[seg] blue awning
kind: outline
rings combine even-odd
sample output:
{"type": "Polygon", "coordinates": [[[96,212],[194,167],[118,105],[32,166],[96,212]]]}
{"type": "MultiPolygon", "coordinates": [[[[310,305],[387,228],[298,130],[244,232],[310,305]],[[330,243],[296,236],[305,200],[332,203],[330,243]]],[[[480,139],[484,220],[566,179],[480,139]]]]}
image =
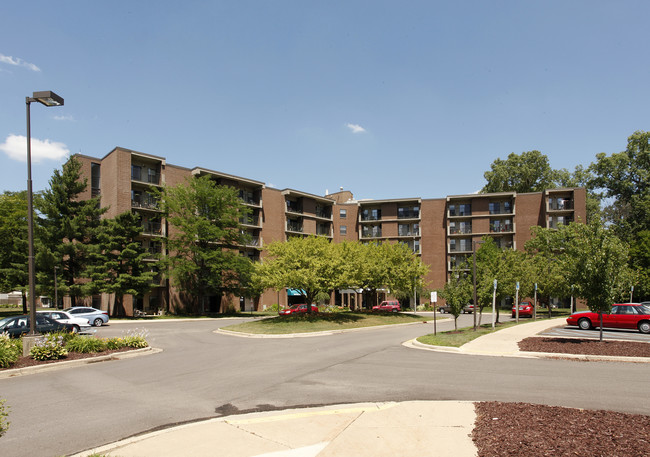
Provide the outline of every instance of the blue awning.
{"type": "Polygon", "coordinates": [[[303,291],[305,290],[295,289],[287,289],[287,295],[290,296],[302,296],[307,294],[303,291]]]}

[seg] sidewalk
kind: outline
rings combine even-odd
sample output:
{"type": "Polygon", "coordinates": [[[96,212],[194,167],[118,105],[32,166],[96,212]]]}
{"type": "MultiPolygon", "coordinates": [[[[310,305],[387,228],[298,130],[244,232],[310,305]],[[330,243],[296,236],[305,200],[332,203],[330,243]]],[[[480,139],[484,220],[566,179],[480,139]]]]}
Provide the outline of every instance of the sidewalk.
{"type": "Polygon", "coordinates": [[[94,453],[118,457],[176,457],[186,455],[197,457],[219,456],[230,457],[303,457],[366,456],[381,457],[434,455],[438,457],[473,457],[478,453],[471,439],[475,418],[474,406],[472,402],[414,401],[406,402],[367,403],[247,414],[204,421],[146,434],[78,454],[72,457],[86,457],[94,453]]]}

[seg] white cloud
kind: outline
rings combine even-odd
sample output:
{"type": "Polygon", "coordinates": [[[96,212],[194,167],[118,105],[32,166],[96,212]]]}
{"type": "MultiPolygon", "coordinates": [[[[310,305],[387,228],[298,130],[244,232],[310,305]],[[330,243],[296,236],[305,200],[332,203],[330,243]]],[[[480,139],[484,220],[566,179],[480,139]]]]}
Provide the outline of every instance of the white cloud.
{"type": "Polygon", "coordinates": [[[365,133],[366,131],[363,127],[357,124],[356,124],[349,123],[345,125],[353,132],[351,133],[365,133]]]}
{"type": "MultiPolygon", "coordinates": [[[[65,157],[70,153],[65,144],[48,140],[40,140],[32,137],[31,148],[32,162],[36,163],[45,160],[59,160],[65,157]]],[[[0,143],[0,150],[4,152],[10,158],[17,161],[26,162],[27,158],[27,144],[25,136],[11,134],[7,137],[4,143],[0,143]]]]}
{"type": "Polygon", "coordinates": [[[74,121],[74,119],[72,115],[55,115],[54,118],[55,120],[60,121],[74,121]]]}
{"type": "Polygon", "coordinates": [[[11,56],[7,56],[3,54],[0,54],[0,63],[5,63],[10,65],[19,66],[25,67],[33,71],[40,72],[41,70],[39,67],[31,63],[25,61],[19,58],[16,58],[11,56]]]}

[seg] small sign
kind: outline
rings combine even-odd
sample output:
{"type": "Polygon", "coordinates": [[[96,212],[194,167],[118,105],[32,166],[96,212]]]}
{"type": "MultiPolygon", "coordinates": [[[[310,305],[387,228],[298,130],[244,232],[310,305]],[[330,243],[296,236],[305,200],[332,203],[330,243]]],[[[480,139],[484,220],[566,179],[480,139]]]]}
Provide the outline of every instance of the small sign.
{"type": "Polygon", "coordinates": [[[497,279],[494,279],[493,283],[493,287],[495,291],[497,288],[497,279]]]}
{"type": "Polygon", "coordinates": [[[436,303],[437,301],[437,293],[438,292],[434,291],[430,293],[431,299],[430,301],[433,303],[436,303]]]}
{"type": "Polygon", "coordinates": [[[519,290],[520,288],[520,284],[518,281],[516,284],[516,290],[519,290]]]}

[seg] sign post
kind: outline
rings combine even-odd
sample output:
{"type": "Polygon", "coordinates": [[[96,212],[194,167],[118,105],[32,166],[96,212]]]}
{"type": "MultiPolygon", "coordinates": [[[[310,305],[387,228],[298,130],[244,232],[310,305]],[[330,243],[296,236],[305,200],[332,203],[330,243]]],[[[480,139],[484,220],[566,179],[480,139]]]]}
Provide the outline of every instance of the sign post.
{"type": "Polygon", "coordinates": [[[437,305],[436,307],[437,297],[437,293],[436,291],[432,291],[430,295],[430,301],[433,305],[434,309],[434,334],[435,336],[437,332],[436,317],[436,311],[437,305]]]}
{"type": "Polygon", "coordinates": [[[533,320],[536,320],[536,316],[537,300],[537,283],[535,283],[534,286],[534,297],[533,316],[533,320]]]}
{"type": "Polygon", "coordinates": [[[518,324],[519,320],[519,301],[518,297],[519,293],[519,289],[520,285],[518,281],[516,283],[516,296],[515,301],[516,317],[516,321],[518,324]]]}
{"type": "Polygon", "coordinates": [[[495,326],[495,311],[496,297],[497,283],[497,279],[494,279],[493,286],[493,290],[492,311],[492,329],[494,332],[495,326]]]}

